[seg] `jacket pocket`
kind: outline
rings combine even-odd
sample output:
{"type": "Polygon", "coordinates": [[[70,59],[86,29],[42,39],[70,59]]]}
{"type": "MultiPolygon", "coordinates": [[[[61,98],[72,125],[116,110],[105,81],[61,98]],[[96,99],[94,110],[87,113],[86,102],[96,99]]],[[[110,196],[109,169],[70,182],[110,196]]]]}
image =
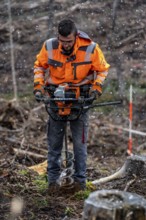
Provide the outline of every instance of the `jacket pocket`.
{"type": "Polygon", "coordinates": [[[73,68],[73,72],[74,80],[78,79],[82,79],[81,80],[85,78],[88,74],[90,70],[91,66],[92,61],[91,63],[91,61],[86,61],[88,62],[73,63],[72,64],[73,68]]]}
{"type": "Polygon", "coordinates": [[[48,59],[48,62],[50,70],[50,74],[54,77],[59,79],[63,79],[64,77],[64,70],[63,72],[64,68],[64,64],[63,63],[56,60],[50,59],[48,59]]]}

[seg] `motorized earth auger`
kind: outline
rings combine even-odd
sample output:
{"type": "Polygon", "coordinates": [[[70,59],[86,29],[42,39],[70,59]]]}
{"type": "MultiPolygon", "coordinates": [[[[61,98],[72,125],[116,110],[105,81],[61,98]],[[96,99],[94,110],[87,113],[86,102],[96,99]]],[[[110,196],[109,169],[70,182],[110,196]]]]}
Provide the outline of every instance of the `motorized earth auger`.
{"type": "MultiPolygon", "coordinates": [[[[65,83],[58,86],[56,85],[49,85],[44,87],[45,93],[39,100],[44,102],[46,110],[49,115],[53,120],[58,121],[58,120],[63,121],[67,121],[65,122],[76,120],[85,112],[92,108],[110,105],[117,105],[122,103],[122,100],[116,101],[105,102],[94,104],[93,103],[95,96],[91,93],[90,95],[91,86],[90,84],[86,84],[81,86],[72,86],[71,84],[65,83]]],[[[72,176],[74,172],[74,162],[73,164],[74,157],[73,152],[68,150],[67,135],[67,125],[65,129],[64,140],[64,150],[62,151],[62,155],[60,165],[61,172],[60,174],[59,181],[58,181],[61,186],[69,188],[71,187],[74,181],[72,177],[72,176]]]]}

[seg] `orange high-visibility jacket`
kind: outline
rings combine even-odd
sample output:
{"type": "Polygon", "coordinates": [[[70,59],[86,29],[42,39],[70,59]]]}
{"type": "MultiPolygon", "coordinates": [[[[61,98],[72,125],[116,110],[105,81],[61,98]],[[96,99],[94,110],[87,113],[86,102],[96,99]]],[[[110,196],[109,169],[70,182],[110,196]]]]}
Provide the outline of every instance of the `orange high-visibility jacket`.
{"type": "Polygon", "coordinates": [[[63,54],[60,43],[57,38],[53,38],[46,41],[45,42],[40,52],[37,56],[37,60],[35,61],[34,68],[34,90],[41,90],[42,86],[48,81],[48,83],[58,85],[66,82],[76,84],[81,83],[83,80],[88,79],[92,82],[94,89],[99,89],[99,85],[102,85],[104,81],[107,76],[108,72],[107,72],[110,66],[106,61],[102,51],[99,47],[99,45],[93,42],[85,32],[78,31],[78,35],[75,42],[74,49],[72,54],[68,56],[63,54]],[[49,75],[47,80],[45,74],[47,73],[49,75]]]}

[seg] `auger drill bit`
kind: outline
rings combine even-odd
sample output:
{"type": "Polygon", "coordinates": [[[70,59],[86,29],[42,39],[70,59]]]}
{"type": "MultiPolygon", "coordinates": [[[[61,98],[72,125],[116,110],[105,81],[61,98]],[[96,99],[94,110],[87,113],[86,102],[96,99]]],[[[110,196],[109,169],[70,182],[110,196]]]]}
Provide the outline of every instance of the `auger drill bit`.
{"type": "Polygon", "coordinates": [[[67,125],[65,128],[65,133],[64,137],[65,149],[63,153],[62,151],[62,155],[63,155],[61,159],[61,173],[59,179],[59,184],[63,187],[69,188],[73,186],[72,185],[74,181],[74,178],[73,180],[72,176],[74,172],[73,165],[73,161],[74,157],[73,152],[72,152],[68,150],[67,141],[67,125]]]}

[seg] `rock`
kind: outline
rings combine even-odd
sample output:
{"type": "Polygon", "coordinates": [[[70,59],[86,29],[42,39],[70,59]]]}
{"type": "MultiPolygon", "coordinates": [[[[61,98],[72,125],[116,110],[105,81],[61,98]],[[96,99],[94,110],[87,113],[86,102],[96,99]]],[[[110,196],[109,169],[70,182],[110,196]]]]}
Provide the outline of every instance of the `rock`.
{"type": "Polygon", "coordinates": [[[102,190],[91,193],[84,203],[84,207],[83,220],[145,220],[146,218],[146,200],[142,197],[136,194],[131,193],[122,191],[114,190],[102,190]]]}

